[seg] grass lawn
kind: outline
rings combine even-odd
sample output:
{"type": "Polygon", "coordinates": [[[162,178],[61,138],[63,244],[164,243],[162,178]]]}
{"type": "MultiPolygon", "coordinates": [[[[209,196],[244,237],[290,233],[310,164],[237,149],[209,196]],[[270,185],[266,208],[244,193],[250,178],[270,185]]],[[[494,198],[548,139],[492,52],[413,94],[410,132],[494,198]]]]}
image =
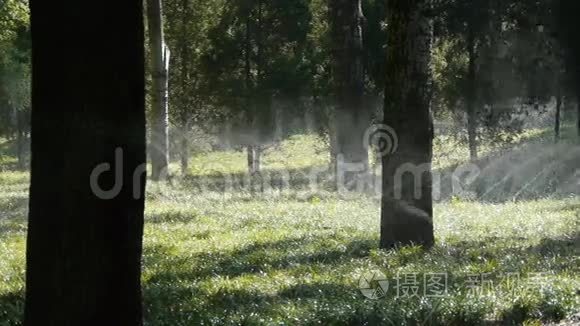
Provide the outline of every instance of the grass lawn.
{"type": "MultiPolygon", "coordinates": [[[[244,156],[239,152],[199,154],[192,159],[191,176],[172,185],[150,183],[147,198],[143,281],[146,325],[219,325],[223,324],[264,325],[361,325],[472,325],[487,324],[540,325],[558,322],[580,312],[580,198],[575,195],[482,202],[456,197],[440,202],[435,206],[436,246],[428,252],[416,247],[406,247],[390,251],[379,250],[379,201],[362,194],[346,200],[335,193],[312,194],[304,190],[290,189],[265,193],[248,191],[225,192],[196,190],[194,177],[206,174],[244,172],[244,156]],[[368,299],[359,289],[366,279],[379,274],[385,292],[368,299]],[[441,287],[435,281],[447,280],[447,286],[441,287]]],[[[28,177],[25,172],[0,171],[0,325],[18,325],[23,307],[25,238],[28,177]]],[[[279,148],[269,150],[264,159],[266,169],[301,169],[325,164],[328,153],[315,137],[294,137],[279,148]]],[[[449,159],[437,157],[436,167],[445,168],[462,159],[455,157],[449,159]]]]}

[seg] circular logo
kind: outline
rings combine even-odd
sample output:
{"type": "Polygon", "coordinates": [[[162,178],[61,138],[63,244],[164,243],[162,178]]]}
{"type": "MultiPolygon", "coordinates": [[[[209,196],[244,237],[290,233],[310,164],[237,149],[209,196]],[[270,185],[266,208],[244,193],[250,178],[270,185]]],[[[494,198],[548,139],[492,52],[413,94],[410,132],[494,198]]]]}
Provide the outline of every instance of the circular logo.
{"type": "Polygon", "coordinates": [[[386,277],[382,272],[378,271],[374,271],[368,272],[362,274],[359,280],[359,288],[362,294],[366,297],[370,299],[375,300],[382,298],[386,295],[389,287],[389,283],[386,277]]]}
{"type": "Polygon", "coordinates": [[[397,151],[399,144],[399,140],[396,131],[391,127],[387,125],[382,124],[378,124],[372,126],[366,130],[363,144],[365,148],[375,147],[377,154],[384,157],[393,154],[397,151]]]}

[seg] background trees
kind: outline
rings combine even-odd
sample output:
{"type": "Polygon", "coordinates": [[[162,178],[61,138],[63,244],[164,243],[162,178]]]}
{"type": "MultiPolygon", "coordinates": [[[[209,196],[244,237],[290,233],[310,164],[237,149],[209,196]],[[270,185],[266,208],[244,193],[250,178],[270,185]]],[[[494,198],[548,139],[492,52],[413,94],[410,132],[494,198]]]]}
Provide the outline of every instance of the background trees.
{"type": "MultiPolygon", "coordinates": [[[[220,139],[220,143],[249,149],[249,170],[257,170],[260,152],[284,137],[311,129],[326,137],[330,147],[329,164],[333,162],[338,154],[368,156],[357,139],[372,119],[379,121],[381,117],[376,113],[384,87],[384,57],[386,49],[387,13],[384,1],[366,0],[353,5],[354,15],[347,15],[361,32],[357,51],[345,51],[349,46],[340,43],[345,33],[333,33],[333,24],[338,18],[332,8],[341,4],[321,0],[284,2],[236,1],[226,4],[222,1],[164,0],[163,27],[166,42],[173,51],[173,70],[169,75],[169,97],[173,99],[169,115],[151,113],[151,126],[165,126],[168,118],[171,134],[166,142],[166,126],[152,133],[152,156],[165,158],[166,147],[172,147],[175,153],[169,160],[180,158],[183,174],[187,174],[188,152],[198,150],[197,143],[189,141],[198,130],[220,139]],[[345,105],[339,98],[354,94],[362,100],[361,109],[353,110],[363,123],[357,128],[341,127],[336,123],[345,105]],[[352,63],[359,71],[355,87],[348,87],[348,92],[337,89],[352,63]],[[347,129],[342,134],[345,142],[353,141],[353,150],[338,147],[340,129],[347,129]],[[352,53],[351,64],[338,64],[338,53],[352,53]]],[[[508,1],[438,0],[434,12],[436,40],[434,45],[435,111],[439,118],[454,118],[454,123],[465,124],[465,138],[470,145],[472,159],[476,158],[478,137],[503,139],[505,133],[516,134],[521,131],[521,119],[512,118],[533,111],[540,114],[551,106],[552,97],[559,98],[561,113],[552,116],[568,118],[575,103],[572,69],[573,36],[569,35],[574,23],[560,7],[574,5],[565,1],[547,0],[531,3],[508,1]]],[[[0,133],[22,141],[14,143],[14,152],[22,152],[21,168],[26,163],[27,141],[27,58],[29,49],[25,1],[3,1],[2,12],[2,84],[0,133]]],[[[155,180],[161,164],[156,158],[153,162],[155,180]]],[[[559,130],[560,123],[554,122],[554,131],[559,130]]],[[[151,103],[159,103],[153,95],[151,103]]],[[[152,95],[160,93],[152,88],[152,95]]]]}
{"type": "Polygon", "coordinates": [[[218,24],[209,33],[211,45],[205,59],[205,68],[212,85],[214,105],[225,108],[225,120],[238,136],[235,142],[247,148],[249,173],[259,172],[261,147],[272,141],[275,133],[283,133],[281,125],[274,122],[279,119],[292,116],[300,113],[301,101],[310,76],[306,56],[308,49],[306,40],[310,19],[310,14],[306,2],[301,0],[280,2],[254,1],[235,1],[225,8],[218,24]]]}
{"type": "Polygon", "coordinates": [[[17,166],[20,170],[24,170],[27,166],[30,111],[30,37],[27,2],[11,0],[4,1],[0,9],[0,134],[15,139],[14,150],[18,159],[17,166]]]}
{"type": "MultiPolygon", "coordinates": [[[[580,3],[569,0],[555,0],[556,7],[554,11],[555,15],[555,28],[557,37],[562,47],[563,57],[566,64],[566,71],[572,92],[570,93],[575,95],[577,102],[580,102],[580,74],[580,46],[577,35],[574,31],[577,30],[579,24],[577,19],[573,15],[574,11],[580,9],[580,3]]],[[[580,104],[577,105],[577,131],[580,138],[580,104]]]]}
{"type": "Polygon", "coordinates": [[[75,1],[52,1],[33,0],[30,4],[33,35],[32,136],[32,160],[27,252],[25,325],[142,325],[140,277],[145,179],[142,172],[145,161],[144,52],[142,1],[106,1],[97,6],[75,1]],[[93,175],[95,168],[105,163],[103,174],[93,175]]]}
{"type": "Polygon", "coordinates": [[[151,92],[151,144],[150,148],[152,167],[152,171],[151,176],[153,180],[158,181],[168,174],[169,154],[169,76],[170,58],[171,52],[165,41],[163,9],[162,0],[147,0],[147,15],[149,39],[152,83],[151,92]]]}
{"type": "MultiPolygon", "coordinates": [[[[336,130],[336,152],[344,163],[362,164],[365,171],[368,166],[368,152],[361,141],[364,137],[365,132],[370,124],[369,108],[364,104],[365,88],[365,79],[363,30],[365,21],[361,1],[332,1],[328,2],[331,26],[333,67],[332,74],[334,85],[334,95],[336,108],[334,118],[334,122],[336,130]]],[[[352,175],[345,175],[345,181],[348,182],[357,177],[352,175]]],[[[342,171],[337,171],[337,175],[342,174],[342,171]]],[[[344,172],[351,174],[352,170],[344,172]]]]}

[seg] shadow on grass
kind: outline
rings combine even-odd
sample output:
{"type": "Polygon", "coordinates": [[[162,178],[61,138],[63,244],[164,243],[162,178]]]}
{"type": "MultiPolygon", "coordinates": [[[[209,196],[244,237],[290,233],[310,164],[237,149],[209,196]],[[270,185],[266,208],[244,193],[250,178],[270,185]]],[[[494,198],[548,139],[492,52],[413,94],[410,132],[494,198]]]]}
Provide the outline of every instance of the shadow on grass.
{"type": "MultiPolygon", "coordinates": [[[[481,259],[496,259],[504,257],[524,257],[528,258],[533,257],[538,258],[541,262],[550,261],[550,270],[556,272],[561,272],[566,270],[573,271],[573,261],[578,257],[580,245],[580,231],[567,237],[555,238],[545,238],[540,240],[538,244],[527,246],[520,246],[512,242],[511,244],[504,242],[509,239],[490,237],[484,240],[474,241],[461,241],[452,245],[452,256],[458,261],[464,262],[466,264],[481,261],[481,259]],[[479,254],[477,257],[468,254],[469,251],[475,251],[479,254]],[[553,257],[559,257],[554,261],[553,257]]],[[[505,268],[505,266],[500,266],[500,268],[505,268]]],[[[535,271],[538,272],[546,272],[544,271],[535,271]]]]}
{"type": "Polygon", "coordinates": [[[15,220],[19,220],[23,218],[26,214],[28,210],[28,206],[29,200],[28,196],[14,196],[16,197],[4,198],[0,198],[0,221],[6,219],[15,220]]]}
{"type": "Polygon", "coordinates": [[[161,212],[154,212],[146,216],[146,223],[157,224],[170,223],[189,223],[197,221],[200,217],[199,213],[193,210],[171,209],[161,212]]]}
{"type": "MultiPolygon", "coordinates": [[[[347,260],[367,257],[371,249],[376,247],[376,239],[358,239],[351,241],[342,248],[331,247],[311,252],[303,252],[307,246],[316,245],[323,245],[327,238],[321,237],[303,237],[301,238],[291,238],[273,242],[257,243],[226,253],[201,253],[185,257],[173,257],[169,262],[170,266],[184,267],[185,272],[177,272],[173,270],[169,272],[163,272],[154,276],[152,280],[185,279],[194,280],[219,276],[234,278],[246,274],[257,274],[269,270],[281,270],[303,265],[333,265],[342,263],[347,260]],[[194,267],[193,273],[189,267],[188,266],[194,267]]],[[[145,247],[145,264],[154,266],[168,262],[168,258],[171,254],[168,248],[161,246],[150,248],[145,247]]]]}
{"type": "Polygon", "coordinates": [[[13,293],[0,294],[0,325],[7,326],[18,326],[22,325],[22,321],[24,310],[24,292],[11,292],[13,293]]]}
{"type": "MultiPolygon", "coordinates": [[[[365,310],[377,302],[366,301],[359,292],[356,279],[346,283],[338,274],[335,281],[311,281],[312,274],[329,272],[348,262],[360,260],[363,268],[371,250],[377,249],[377,239],[361,238],[338,245],[318,247],[328,241],[328,236],[291,238],[265,243],[256,243],[227,253],[206,253],[173,257],[170,248],[159,246],[146,248],[145,266],[156,266],[157,270],[144,285],[147,308],[150,320],[159,320],[155,325],[171,325],[160,321],[168,306],[174,307],[171,316],[173,321],[184,320],[199,322],[227,323],[234,312],[243,324],[264,324],[268,317],[279,316],[281,305],[291,306],[295,309],[314,310],[321,314],[311,318],[326,324],[359,324],[375,320],[379,325],[389,318],[394,318],[396,325],[415,325],[413,318],[433,318],[433,325],[477,325],[486,323],[486,312],[477,307],[459,306],[452,309],[466,309],[470,311],[455,310],[451,312],[435,310],[434,315],[428,315],[415,302],[399,309],[416,309],[406,322],[405,315],[389,310],[388,304],[401,305],[399,301],[379,302],[379,309],[365,310]],[[250,275],[262,279],[286,270],[290,272],[287,286],[276,285],[277,290],[262,289],[247,278],[234,281],[237,277],[250,275]],[[215,277],[233,281],[232,286],[208,288],[205,281],[215,277]],[[334,314],[333,309],[346,309],[341,317],[334,314]],[[254,320],[252,316],[262,318],[254,320]]],[[[536,245],[527,247],[491,238],[481,241],[462,241],[451,244],[441,252],[453,252],[450,272],[466,271],[483,257],[500,261],[504,257],[511,256],[546,261],[557,255],[559,260],[550,264],[550,271],[559,272],[573,269],[572,262],[577,256],[580,233],[570,237],[559,239],[544,239],[536,245]],[[470,257],[469,250],[475,249],[478,257],[470,257]],[[485,246],[494,241],[500,241],[497,246],[485,246]]],[[[420,252],[409,260],[403,259],[389,267],[395,270],[410,265],[420,265],[438,260],[437,246],[433,252],[420,252]]],[[[507,308],[500,317],[507,323],[520,322],[532,317],[531,312],[544,309],[542,305],[519,314],[517,304],[507,308]]],[[[566,310],[558,303],[553,307],[546,307],[545,317],[557,320],[567,317],[560,313],[566,310]]],[[[497,266],[497,273],[515,272],[511,266],[497,266]]],[[[457,281],[468,276],[456,275],[457,281]]],[[[401,255],[396,250],[393,255],[401,255]]],[[[449,256],[440,260],[449,260],[449,256]]],[[[278,282],[272,278],[273,284],[278,282]]]]}
{"type": "Polygon", "coordinates": [[[4,237],[10,234],[14,234],[23,235],[25,234],[27,230],[26,223],[24,220],[16,222],[15,221],[11,221],[9,222],[0,220],[0,237],[4,237]]]}

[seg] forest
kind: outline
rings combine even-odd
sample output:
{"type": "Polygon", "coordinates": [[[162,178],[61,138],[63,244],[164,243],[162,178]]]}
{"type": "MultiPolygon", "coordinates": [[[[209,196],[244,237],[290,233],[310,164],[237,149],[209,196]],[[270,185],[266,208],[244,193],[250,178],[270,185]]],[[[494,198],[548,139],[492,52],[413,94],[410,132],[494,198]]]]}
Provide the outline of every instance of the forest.
{"type": "Polygon", "coordinates": [[[65,0],[0,0],[0,326],[331,325],[580,325],[580,19],[580,2],[573,0],[104,0],[96,2],[65,0]]]}

